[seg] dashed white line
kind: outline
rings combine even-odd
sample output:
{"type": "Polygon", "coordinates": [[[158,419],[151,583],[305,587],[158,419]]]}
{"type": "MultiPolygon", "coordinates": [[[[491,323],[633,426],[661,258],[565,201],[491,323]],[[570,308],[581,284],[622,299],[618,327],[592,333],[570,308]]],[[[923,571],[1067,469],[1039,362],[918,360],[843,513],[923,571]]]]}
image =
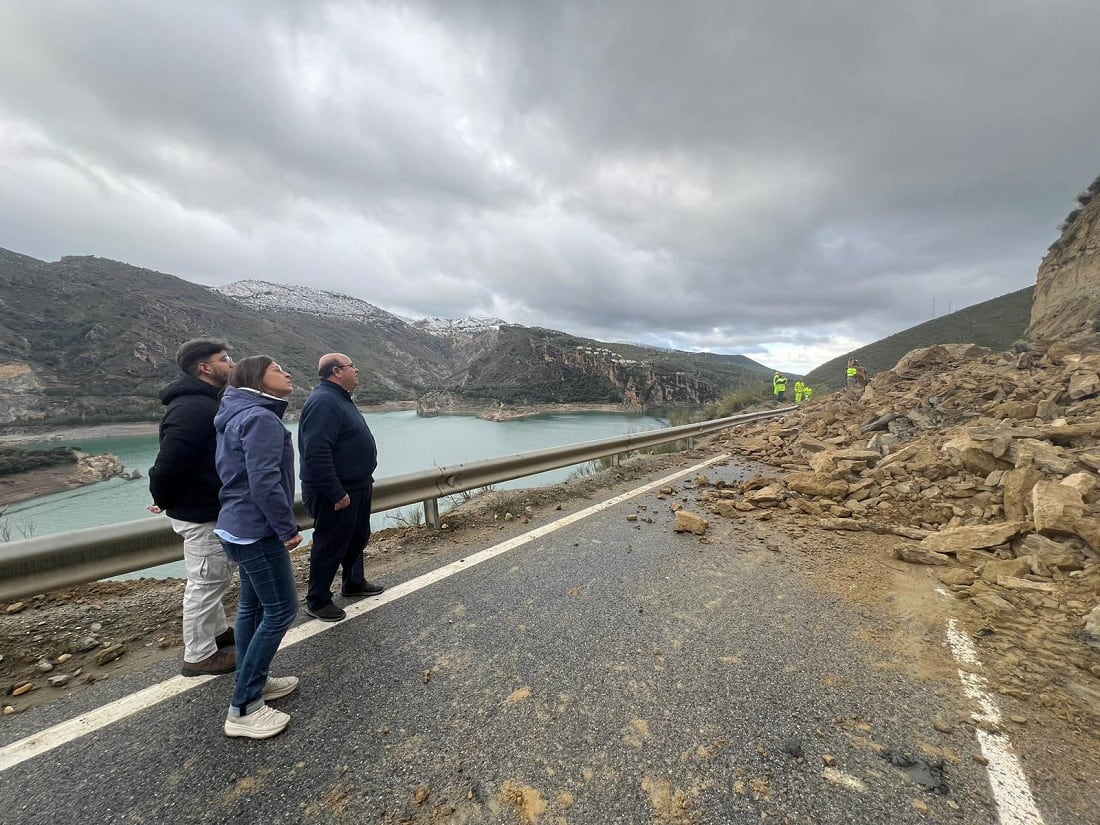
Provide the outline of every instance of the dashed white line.
{"type": "Polygon", "coordinates": [[[1000,710],[994,698],[988,691],[986,678],[977,671],[982,667],[975,648],[969,637],[958,629],[955,618],[949,618],[947,625],[946,636],[954,657],[959,665],[958,674],[966,695],[976,702],[981,712],[974,716],[977,723],[976,737],[983,755],[988,761],[987,768],[990,784],[1001,825],[1043,825],[1043,820],[1039,812],[1024,772],[1007,736],[1003,733],[986,730],[982,725],[997,726],[1001,720],[1000,710]]]}
{"type": "MultiPolygon", "coordinates": [[[[56,725],[0,748],[0,773],[21,763],[197,687],[217,677],[213,676],[189,677],[177,676],[56,725]]],[[[601,502],[483,550],[470,556],[388,589],[379,596],[350,605],[345,609],[349,618],[367,613],[458,573],[651,490],[698,471],[730,456],[723,454],[601,502]]],[[[333,629],[338,623],[309,621],[292,628],[285,636],[280,649],[289,647],[315,635],[333,629]]]]}

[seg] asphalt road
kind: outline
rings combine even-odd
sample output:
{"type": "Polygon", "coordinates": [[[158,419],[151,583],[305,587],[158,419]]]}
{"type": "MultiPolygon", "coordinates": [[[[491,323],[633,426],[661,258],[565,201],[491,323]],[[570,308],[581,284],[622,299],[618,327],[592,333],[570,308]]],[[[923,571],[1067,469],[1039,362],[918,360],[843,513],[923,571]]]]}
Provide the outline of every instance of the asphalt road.
{"type": "MultiPolygon", "coordinates": [[[[437,822],[700,823],[997,823],[984,767],[968,756],[973,747],[963,727],[938,742],[965,755],[939,767],[921,748],[937,739],[929,721],[968,703],[960,687],[952,696],[877,665],[883,655],[859,640],[869,620],[848,602],[824,594],[759,541],[733,540],[717,526],[706,538],[673,533],[670,505],[652,489],[473,565],[456,560],[459,572],[423,586],[427,567],[385,584],[399,597],[280,651],[273,673],[299,675],[301,690],[276,704],[293,716],[285,734],[267,741],[227,740],[220,731],[231,688],[230,677],[219,677],[1,770],[0,821],[7,823],[437,822]],[[905,769],[883,759],[882,746],[917,762],[905,769]]],[[[167,663],[144,674],[100,684],[2,725],[0,747],[172,675],[167,663]]],[[[732,479],[738,470],[730,464],[707,473],[732,479]]],[[[548,517],[502,536],[549,523],[548,517]]],[[[483,547],[467,547],[467,560],[483,547]]]]}

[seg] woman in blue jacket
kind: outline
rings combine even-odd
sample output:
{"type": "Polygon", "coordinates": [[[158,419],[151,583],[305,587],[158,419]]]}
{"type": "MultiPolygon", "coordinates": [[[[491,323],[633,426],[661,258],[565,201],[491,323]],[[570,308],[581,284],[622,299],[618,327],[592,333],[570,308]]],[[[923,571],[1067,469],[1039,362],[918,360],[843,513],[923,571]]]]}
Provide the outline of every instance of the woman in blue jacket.
{"type": "Polygon", "coordinates": [[[226,736],[261,739],[275,736],[287,727],[289,715],[265,704],[297,689],[298,677],[269,677],[270,663],[297,613],[298,599],[289,553],[303,541],[293,511],[294,489],[294,455],[290,433],[281,421],[293,388],[289,373],[267,355],[247,357],[236,365],[214,422],[217,435],[216,467],[222,483],[216,531],[229,558],[239,564],[241,584],[236,627],[237,664],[236,686],[224,726],[226,736]]]}

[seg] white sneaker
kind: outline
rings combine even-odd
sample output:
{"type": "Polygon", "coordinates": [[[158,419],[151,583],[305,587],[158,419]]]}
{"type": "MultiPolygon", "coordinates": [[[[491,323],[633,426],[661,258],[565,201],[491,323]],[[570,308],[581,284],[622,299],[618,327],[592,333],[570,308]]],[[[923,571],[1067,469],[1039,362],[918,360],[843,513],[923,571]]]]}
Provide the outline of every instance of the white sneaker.
{"type": "Polygon", "coordinates": [[[299,679],[295,676],[288,676],[284,677],[268,677],[262,693],[262,698],[266,701],[282,698],[296,690],[299,684],[299,679]]]}
{"type": "Polygon", "coordinates": [[[227,716],[224,726],[225,735],[231,737],[244,737],[256,739],[263,739],[275,736],[284,730],[288,726],[290,715],[266,705],[253,713],[239,717],[227,716]]]}

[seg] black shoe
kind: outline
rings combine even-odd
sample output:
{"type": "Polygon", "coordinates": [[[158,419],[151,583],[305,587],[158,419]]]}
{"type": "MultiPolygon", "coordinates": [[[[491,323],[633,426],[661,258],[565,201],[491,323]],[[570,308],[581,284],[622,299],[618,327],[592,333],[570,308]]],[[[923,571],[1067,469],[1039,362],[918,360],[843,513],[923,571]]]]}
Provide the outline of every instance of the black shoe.
{"type": "Polygon", "coordinates": [[[381,593],[385,590],[385,586],[369,581],[365,581],[361,587],[353,589],[342,589],[341,594],[343,597],[353,599],[368,597],[377,595],[381,593]]]}
{"type": "Polygon", "coordinates": [[[345,611],[330,602],[319,608],[314,609],[307,606],[304,611],[309,615],[322,621],[331,622],[335,622],[343,620],[346,616],[345,611]]]}
{"type": "Polygon", "coordinates": [[[235,634],[233,626],[226,629],[227,630],[220,634],[216,635],[215,642],[219,649],[231,647],[235,647],[235,634]]]}

